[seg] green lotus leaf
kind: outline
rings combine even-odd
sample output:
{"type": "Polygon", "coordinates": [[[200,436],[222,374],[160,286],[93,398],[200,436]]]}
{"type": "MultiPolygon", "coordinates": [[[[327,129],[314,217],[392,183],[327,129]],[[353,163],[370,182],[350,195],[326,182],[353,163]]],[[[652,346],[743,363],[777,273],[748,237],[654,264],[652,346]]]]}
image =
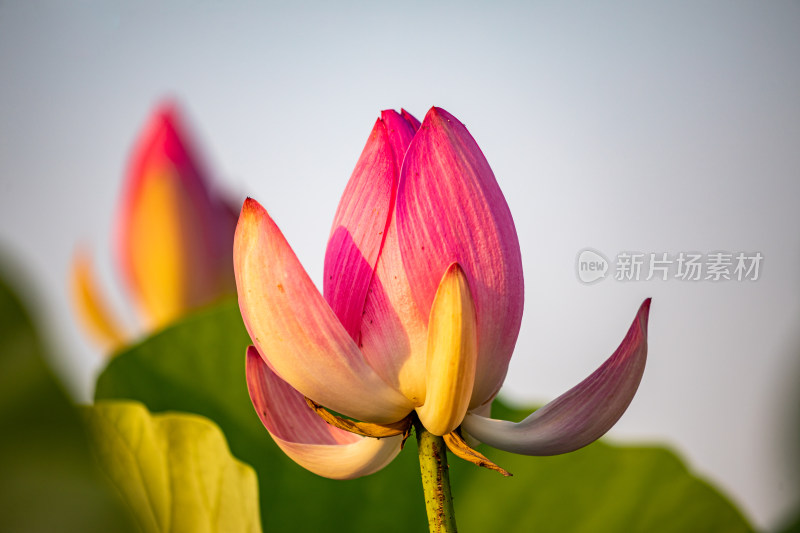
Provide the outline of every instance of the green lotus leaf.
{"type": "Polygon", "coordinates": [[[252,468],[232,457],[223,434],[213,422],[197,415],[174,413],[151,415],[144,406],[137,402],[104,401],[83,409],[99,462],[132,510],[141,530],[147,533],[248,533],[261,531],[256,476],[252,468]]]}

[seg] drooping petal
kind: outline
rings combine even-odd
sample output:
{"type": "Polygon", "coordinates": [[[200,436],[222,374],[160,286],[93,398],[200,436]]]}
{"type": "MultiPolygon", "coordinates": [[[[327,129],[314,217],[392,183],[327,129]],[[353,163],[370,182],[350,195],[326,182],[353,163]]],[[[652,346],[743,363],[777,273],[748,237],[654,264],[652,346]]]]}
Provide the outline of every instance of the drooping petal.
{"type": "Polygon", "coordinates": [[[475,378],[477,351],[477,333],[475,309],[466,277],[458,264],[454,263],[448,269],[442,278],[431,308],[428,331],[427,366],[426,370],[427,382],[426,398],[423,406],[416,408],[419,419],[426,429],[435,435],[443,436],[455,430],[460,424],[467,411],[475,378]]]}
{"type": "Polygon", "coordinates": [[[188,310],[216,299],[222,293],[232,291],[233,281],[230,257],[234,226],[221,200],[211,193],[197,157],[191,150],[174,107],[166,104],[154,114],[135,148],[123,192],[116,237],[118,260],[130,290],[146,318],[156,327],[168,323],[188,310]]]}
{"type": "Polygon", "coordinates": [[[107,351],[112,352],[124,344],[128,336],[117,320],[112,314],[105,298],[102,294],[93,272],[88,254],[84,250],[79,250],[73,260],[71,275],[72,297],[73,303],[87,330],[107,351]]]}
{"type": "Polygon", "coordinates": [[[282,234],[263,207],[254,200],[247,198],[242,209],[234,243],[234,265],[241,314],[253,342],[274,371],[301,393],[322,405],[350,417],[369,422],[384,423],[397,421],[409,413],[414,407],[402,394],[382,380],[364,359],[358,348],[308,276],[282,234]]]}
{"type": "Polygon", "coordinates": [[[398,191],[396,211],[400,251],[416,304],[424,316],[429,312],[439,281],[438,276],[451,262],[458,262],[466,274],[476,306],[479,344],[476,380],[470,407],[477,407],[493,397],[503,382],[520,327],[523,305],[523,278],[519,244],[511,214],[490,167],[478,146],[465,127],[454,117],[442,109],[432,108],[427,114],[404,159],[398,191]]]}
{"type": "Polygon", "coordinates": [[[641,306],[635,319],[619,348],[593,373],[578,385],[541,408],[519,423],[486,418],[470,413],[464,419],[463,428],[480,441],[502,450],[529,455],[554,455],[574,451],[598,439],[612,427],[628,407],[639,385],[645,366],[647,351],[647,327],[650,303],[648,298],[641,306]]]}
{"type": "Polygon", "coordinates": [[[318,475],[334,479],[350,479],[370,474],[384,467],[397,455],[401,448],[402,436],[377,439],[362,437],[329,425],[320,418],[306,405],[304,397],[274,373],[262,359],[255,347],[250,346],[247,351],[246,373],[249,393],[255,409],[262,422],[280,448],[297,463],[318,475]]]}

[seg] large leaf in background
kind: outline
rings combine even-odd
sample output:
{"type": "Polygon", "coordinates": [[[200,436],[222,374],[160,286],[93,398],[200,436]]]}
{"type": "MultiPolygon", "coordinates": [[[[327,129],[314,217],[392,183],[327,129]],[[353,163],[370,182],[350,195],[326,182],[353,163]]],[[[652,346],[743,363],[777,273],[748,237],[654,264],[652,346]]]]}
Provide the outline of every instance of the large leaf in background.
{"type": "Polygon", "coordinates": [[[140,403],[104,401],[83,409],[100,463],[133,511],[142,531],[148,533],[255,533],[261,531],[256,476],[252,469],[231,456],[225,439],[218,427],[207,419],[194,415],[171,413],[152,416],[140,403]]]}
{"type": "MultiPolygon", "coordinates": [[[[374,475],[352,481],[332,481],[313,475],[293,463],[275,446],[255,414],[247,394],[244,373],[245,349],[249,342],[234,300],[194,315],[118,355],[98,379],[96,398],[128,398],[140,400],[153,411],[178,410],[199,413],[216,421],[224,431],[234,455],[255,467],[259,478],[264,529],[268,531],[424,531],[426,527],[415,445],[410,438],[404,451],[388,467],[374,475]]],[[[732,532],[752,530],[735,506],[705,482],[693,476],[673,453],[658,447],[623,447],[596,443],[573,454],[542,458],[517,456],[482,447],[488,457],[515,474],[509,479],[450,457],[457,521],[462,532],[511,531],[562,532],[569,531],[683,532],[687,531],[732,532]]],[[[509,418],[520,416],[497,404],[494,415],[509,418]]]]}
{"type": "Polygon", "coordinates": [[[133,531],[129,516],[98,468],[89,451],[88,440],[80,417],[50,372],[42,357],[43,349],[27,311],[20,300],[0,277],[0,530],[7,532],[121,532],[133,531]]]}
{"type": "MultiPolygon", "coordinates": [[[[687,532],[747,532],[753,530],[734,505],[707,483],[692,475],[674,453],[662,447],[613,446],[599,441],[576,452],[552,457],[528,457],[499,451],[484,447],[487,456],[514,474],[513,478],[503,478],[491,472],[460,469],[453,469],[452,481],[457,497],[457,519],[466,508],[470,517],[502,516],[514,518],[503,523],[503,531],[508,532],[687,532]]],[[[528,414],[531,410],[513,410],[496,401],[492,413],[495,417],[518,421],[528,414]]]]}

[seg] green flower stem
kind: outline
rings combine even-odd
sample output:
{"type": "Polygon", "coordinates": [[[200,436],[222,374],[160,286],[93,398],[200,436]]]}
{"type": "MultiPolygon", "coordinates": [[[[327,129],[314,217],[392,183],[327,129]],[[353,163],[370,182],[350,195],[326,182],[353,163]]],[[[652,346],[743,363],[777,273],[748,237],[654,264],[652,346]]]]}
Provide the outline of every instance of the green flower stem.
{"type": "Polygon", "coordinates": [[[418,445],[421,476],[430,533],[456,533],[457,531],[450,487],[447,457],[447,449],[442,437],[436,436],[427,431],[415,416],[414,424],[418,445]]]}

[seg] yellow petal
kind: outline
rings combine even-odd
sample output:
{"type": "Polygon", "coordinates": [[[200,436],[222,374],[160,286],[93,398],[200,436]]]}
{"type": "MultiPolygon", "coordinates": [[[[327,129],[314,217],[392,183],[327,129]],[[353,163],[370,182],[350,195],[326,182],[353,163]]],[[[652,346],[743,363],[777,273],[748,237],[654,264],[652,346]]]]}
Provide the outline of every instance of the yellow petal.
{"type": "Polygon", "coordinates": [[[477,352],[477,328],[474,304],[465,274],[457,263],[453,263],[448,268],[439,285],[430,311],[428,336],[426,372],[427,378],[425,404],[416,410],[420,420],[427,430],[436,435],[441,436],[451,432],[459,426],[467,411],[475,379],[477,352]]]}
{"type": "Polygon", "coordinates": [[[89,334],[96,339],[98,343],[110,352],[114,351],[125,343],[127,336],[109,311],[108,307],[98,288],[88,254],[80,250],[75,256],[73,260],[71,275],[72,297],[75,308],[89,334]]]}
{"type": "Polygon", "coordinates": [[[187,197],[182,193],[180,181],[168,171],[152,174],[143,180],[136,203],[131,211],[128,239],[130,266],[139,301],[144,313],[151,321],[154,328],[175,320],[191,308],[190,301],[188,277],[192,268],[202,268],[206,265],[189,265],[191,241],[187,242],[186,236],[192,231],[190,226],[199,227],[199,221],[190,221],[193,210],[187,197]]]}

